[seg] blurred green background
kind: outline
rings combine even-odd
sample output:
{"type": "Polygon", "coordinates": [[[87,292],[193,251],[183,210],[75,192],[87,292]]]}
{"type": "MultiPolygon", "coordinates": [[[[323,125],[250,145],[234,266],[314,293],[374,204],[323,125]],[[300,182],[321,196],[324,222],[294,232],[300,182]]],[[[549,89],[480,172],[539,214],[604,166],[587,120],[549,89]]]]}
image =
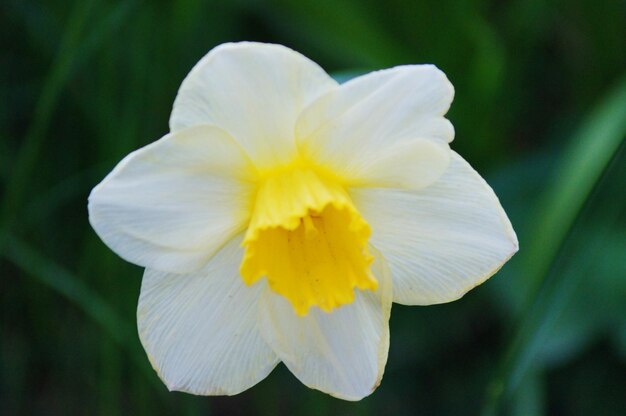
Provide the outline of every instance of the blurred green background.
{"type": "Polygon", "coordinates": [[[624,149],[626,126],[626,1],[618,0],[407,1],[253,0],[219,1],[3,0],[0,4],[0,414],[177,415],[380,415],[626,415],[626,161],[624,149]],[[391,321],[391,348],[383,383],[374,394],[358,403],[343,402],[304,387],[280,365],[269,378],[240,396],[209,398],[167,392],[150,367],[136,335],[135,312],[142,270],[121,260],[103,245],[87,223],[86,198],[91,188],[127,153],[160,137],[168,131],[168,117],[178,86],[191,67],[214,45],[235,39],[283,43],[309,56],[337,78],[346,79],[362,72],[407,63],[434,63],[445,71],[457,90],[449,117],[458,131],[452,147],[472,163],[496,190],[519,235],[521,251],[496,276],[455,303],[428,307],[394,306],[391,321]]]}

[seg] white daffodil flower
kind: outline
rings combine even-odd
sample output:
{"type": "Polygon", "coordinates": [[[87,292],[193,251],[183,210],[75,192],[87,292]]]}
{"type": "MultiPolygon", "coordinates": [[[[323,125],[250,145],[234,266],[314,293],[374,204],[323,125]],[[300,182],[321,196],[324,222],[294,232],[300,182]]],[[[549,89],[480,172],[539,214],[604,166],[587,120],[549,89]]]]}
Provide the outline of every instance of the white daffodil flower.
{"type": "Polygon", "coordinates": [[[449,148],[455,130],[445,117],[455,91],[445,75],[433,65],[409,65],[373,72],[339,85],[311,60],[283,46],[246,42],[218,46],[201,59],[181,84],[170,119],[171,132],[159,140],[128,155],[92,192],[89,199],[90,222],[103,241],[123,258],[145,268],[137,315],[140,339],[154,368],[169,389],[205,395],[231,395],[244,391],[264,379],[281,360],[303,384],[346,400],[358,400],[370,394],[381,381],[388,354],[390,304],[425,305],[453,301],[494,274],[518,249],[516,235],[494,192],[469,164],[449,148]]]}

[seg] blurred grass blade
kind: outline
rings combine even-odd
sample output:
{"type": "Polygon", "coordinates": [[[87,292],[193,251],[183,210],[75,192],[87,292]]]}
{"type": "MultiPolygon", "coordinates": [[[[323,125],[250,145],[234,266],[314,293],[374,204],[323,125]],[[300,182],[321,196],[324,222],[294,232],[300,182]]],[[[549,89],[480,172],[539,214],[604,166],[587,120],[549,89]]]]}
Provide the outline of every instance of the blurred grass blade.
{"type": "Polygon", "coordinates": [[[626,136],[626,79],[622,79],[612,93],[602,101],[579,131],[572,137],[570,146],[563,155],[561,164],[557,171],[553,182],[538,205],[539,209],[533,235],[542,237],[536,243],[526,248],[528,251],[524,254],[525,262],[522,267],[530,280],[530,296],[538,290],[567,234],[595,185],[626,136]]]}
{"type": "MultiPolygon", "coordinates": [[[[367,4],[362,2],[337,2],[329,0],[303,0],[299,1],[273,0],[269,3],[275,6],[285,17],[280,21],[285,22],[298,21],[300,27],[304,27],[307,34],[305,41],[318,43],[325,50],[336,54],[340,59],[350,57],[345,61],[371,67],[376,67],[394,65],[402,62],[411,61],[414,55],[410,48],[403,43],[395,40],[378,20],[373,18],[373,12],[367,4]],[[316,33],[312,38],[310,33],[316,33]]],[[[292,36],[298,36],[302,31],[292,32],[292,36]]]]}
{"type": "Polygon", "coordinates": [[[32,119],[17,157],[13,166],[13,172],[7,184],[0,213],[0,247],[6,242],[10,226],[20,211],[31,178],[37,167],[37,161],[42,150],[46,135],[56,104],[65,85],[79,67],[106,37],[108,33],[121,26],[138,2],[134,1],[124,2],[110,10],[90,32],[89,36],[84,36],[85,28],[96,2],[92,1],[77,1],[72,12],[53,64],[44,82],[42,91],[36,104],[32,119]]]}
{"type": "Polygon", "coordinates": [[[100,325],[110,336],[113,341],[128,352],[132,360],[160,392],[163,390],[154,376],[152,369],[148,367],[146,357],[129,341],[136,338],[136,333],[128,322],[121,318],[108,303],[88,287],[76,276],[39,252],[34,248],[18,238],[11,236],[11,244],[6,244],[0,255],[38,281],[75,304],[90,318],[100,325]]]}
{"type": "Polygon", "coordinates": [[[483,415],[497,415],[500,407],[515,391],[528,370],[541,343],[572,290],[572,283],[556,276],[551,285],[547,285],[546,278],[580,213],[603,173],[617,153],[626,135],[626,78],[624,78],[590,115],[578,132],[572,137],[569,148],[563,155],[554,177],[537,207],[533,228],[530,234],[533,238],[527,247],[521,247],[521,255],[525,261],[520,264],[519,273],[529,280],[528,300],[523,311],[522,320],[500,364],[494,379],[489,385],[483,415]]]}
{"type": "Polygon", "coordinates": [[[48,189],[33,196],[23,207],[20,220],[21,224],[29,226],[38,225],[56,215],[60,209],[69,205],[70,201],[74,201],[82,195],[88,194],[89,191],[101,176],[101,172],[104,170],[102,164],[98,164],[85,170],[80,171],[72,175],[65,178],[58,183],[51,186],[48,189]]]}
{"type": "Polygon", "coordinates": [[[0,246],[6,239],[7,229],[19,211],[19,207],[26,192],[29,179],[36,169],[37,159],[42,147],[46,131],[51,119],[53,111],[61,91],[70,74],[73,67],[72,63],[78,46],[82,38],[83,30],[88,20],[94,1],[76,1],[64,34],[60,44],[57,56],[44,82],[43,88],[35,107],[32,119],[14,165],[13,173],[7,184],[3,202],[4,206],[0,214],[0,232],[6,235],[0,237],[0,246]]]}
{"type": "Polygon", "coordinates": [[[525,383],[521,385],[520,391],[516,398],[514,406],[512,410],[512,416],[537,416],[546,414],[545,410],[546,398],[545,381],[543,373],[539,371],[528,372],[525,381],[525,383]]]}
{"type": "Polygon", "coordinates": [[[68,271],[58,265],[52,260],[47,258],[18,238],[11,237],[12,243],[3,251],[2,255],[25,272],[79,306],[84,310],[86,314],[107,330],[117,343],[121,343],[132,334],[129,325],[121,319],[107,303],[83,284],[81,280],[68,271]]]}

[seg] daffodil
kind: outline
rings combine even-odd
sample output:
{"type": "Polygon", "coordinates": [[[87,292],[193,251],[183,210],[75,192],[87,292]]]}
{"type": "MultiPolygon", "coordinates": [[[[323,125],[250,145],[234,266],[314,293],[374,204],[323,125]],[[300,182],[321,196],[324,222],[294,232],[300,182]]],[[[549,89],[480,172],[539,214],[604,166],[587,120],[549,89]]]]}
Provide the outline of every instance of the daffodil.
{"type": "Polygon", "coordinates": [[[343,399],[358,400],[370,394],[380,383],[387,360],[391,304],[424,305],[453,301],[491,276],[518,250],[516,235],[492,188],[449,146],[455,133],[452,125],[445,117],[455,90],[442,71],[431,65],[407,65],[369,73],[339,85],[315,63],[285,46],[255,43],[235,43],[218,46],[201,59],[184,80],[176,98],[170,120],[170,134],[126,156],[92,192],[89,201],[90,222],[103,241],[123,258],[145,268],[137,312],[139,337],[151,363],[169,389],[205,395],[237,394],[263,380],[280,361],[305,385],[343,399]]]}

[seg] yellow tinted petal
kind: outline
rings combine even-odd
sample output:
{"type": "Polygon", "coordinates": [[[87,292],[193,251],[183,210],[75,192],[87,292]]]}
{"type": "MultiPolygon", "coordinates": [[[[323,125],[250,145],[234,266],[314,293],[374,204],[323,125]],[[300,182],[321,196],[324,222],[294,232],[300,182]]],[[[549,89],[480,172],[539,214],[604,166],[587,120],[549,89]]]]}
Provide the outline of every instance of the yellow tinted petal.
{"type": "Polygon", "coordinates": [[[301,113],[296,124],[296,139],[302,156],[332,170],[351,186],[382,187],[401,187],[409,189],[421,189],[433,183],[445,170],[449,161],[449,142],[453,139],[454,130],[450,122],[444,118],[454,95],[454,90],[444,73],[432,65],[409,65],[373,72],[349,81],[319,97],[301,113]]]}
{"type": "Polygon", "coordinates": [[[199,61],[182,83],[172,110],[170,125],[172,131],[203,124],[217,125],[234,137],[252,159],[257,167],[262,168],[289,161],[296,151],[293,133],[295,122],[302,109],[320,95],[336,87],[337,83],[314,62],[285,46],[252,42],[225,43],[215,48],[199,61]]]}

